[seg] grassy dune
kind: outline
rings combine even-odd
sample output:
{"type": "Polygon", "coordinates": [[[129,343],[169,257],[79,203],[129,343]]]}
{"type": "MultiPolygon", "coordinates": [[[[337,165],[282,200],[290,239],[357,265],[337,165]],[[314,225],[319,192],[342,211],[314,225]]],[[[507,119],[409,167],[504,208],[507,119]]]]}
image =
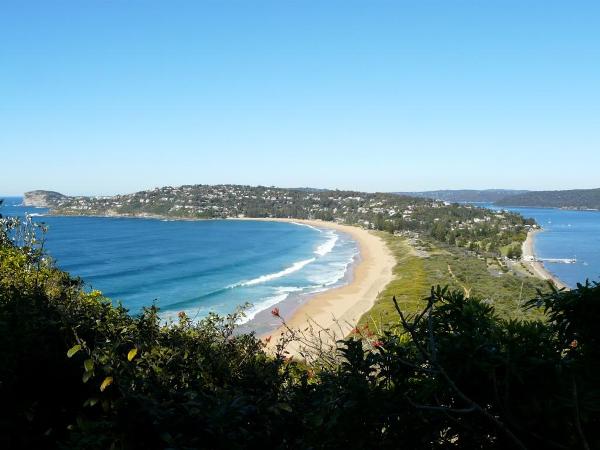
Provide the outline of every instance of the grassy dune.
{"type": "Polygon", "coordinates": [[[449,247],[443,248],[430,241],[422,241],[412,242],[405,238],[394,236],[387,233],[378,233],[383,238],[398,261],[394,269],[394,279],[381,293],[372,309],[360,319],[360,324],[387,328],[393,323],[397,323],[397,315],[391,297],[396,296],[403,310],[409,313],[414,313],[420,310],[425,304],[424,298],[428,296],[432,286],[440,285],[463,291],[468,296],[485,299],[495,307],[497,313],[507,318],[530,317],[539,313],[535,311],[524,312],[521,306],[524,302],[536,296],[537,290],[548,291],[550,286],[545,281],[505,269],[500,271],[501,265],[497,260],[485,260],[469,254],[460,249],[449,247]]]}

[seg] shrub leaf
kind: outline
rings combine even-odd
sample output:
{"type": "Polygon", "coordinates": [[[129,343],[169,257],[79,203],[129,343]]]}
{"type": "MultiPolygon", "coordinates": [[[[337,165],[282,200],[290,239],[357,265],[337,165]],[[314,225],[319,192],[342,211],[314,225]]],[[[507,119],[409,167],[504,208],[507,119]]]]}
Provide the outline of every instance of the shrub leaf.
{"type": "Polygon", "coordinates": [[[103,392],[108,386],[112,384],[114,378],[109,376],[105,378],[100,386],[100,391],[103,392]]]}
{"type": "Polygon", "coordinates": [[[132,359],[136,356],[138,351],[137,348],[132,348],[128,353],[127,357],[128,361],[132,361],[132,359]]]}
{"type": "Polygon", "coordinates": [[[81,348],[81,346],[80,344],[76,344],[68,350],[67,355],[68,358],[70,358],[76,354],[81,348]]]}

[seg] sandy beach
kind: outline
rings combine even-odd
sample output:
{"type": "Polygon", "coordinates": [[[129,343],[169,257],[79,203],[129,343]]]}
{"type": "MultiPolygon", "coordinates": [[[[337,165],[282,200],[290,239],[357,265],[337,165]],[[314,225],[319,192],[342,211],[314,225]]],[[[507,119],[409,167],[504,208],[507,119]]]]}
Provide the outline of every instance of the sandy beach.
{"type": "Polygon", "coordinates": [[[568,289],[568,286],[563,283],[560,279],[555,276],[544,267],[543,263],[535,260],[536,256],[535,255],[534,246],[535,236],[544,230],[533,230],[528,233],[527,237],[522,246],[522,262],[529,267],[537,277],[545,280],[549,280],[553,282],[557,288],[564,288],[568,289]]]}
{"type": "MultiPolygon", "coordinates": [[[[264,220],[301,223],[320,228],[329,228],[349,234],[357,241],[360,252],[360,260],[355,267],[352,279],[350,283],[315,295],[302,305],[289,317],[283,317],[290,328],[295,329],[302,329],[306,328],[310,320],[322,327],[336,330],[338,339],[350,333],[362,315],[371,309],[378,295],[392,279],[392,270],[396,263],[395,259],[382,239],[367,230],[358,227],[317,220],[281,219],[241,219],[245,220],[264,220]]],[[[268,334],[274,337],[279,336],[282,330],[278,330],[268,334]]]]}

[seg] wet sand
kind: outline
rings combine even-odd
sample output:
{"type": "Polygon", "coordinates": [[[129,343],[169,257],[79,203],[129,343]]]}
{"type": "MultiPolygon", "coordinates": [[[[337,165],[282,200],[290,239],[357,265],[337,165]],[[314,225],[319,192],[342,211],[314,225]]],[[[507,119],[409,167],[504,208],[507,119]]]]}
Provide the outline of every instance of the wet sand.
{"type": "MultiPolygon", "coordinates": [[[[372,308],[378,295],[393,278],[392,271],[396,261],[383,240],[369,231],[358,227],[317,220],[279,219],[246,219],[250,220],[266,220],[301,223],[319,228],[328,228],[340,231],[348,234],[357,241],[360,253],[360,259],[354,269],[353,277],[349,284],[343,285],[314,295],[292,313],[290,317],[283,317],[289,327],[293,329],[306,329],[311,321],[313,325],[334,331],[337,339],[347,336],[355,326],[362,315],[372,308]]],[[[268,334],[273,336],[273,341],[284,330],[280,328],[274,332],[268,334]]]]}
{"type": "Polygon", "coordinates": [[[534,244],[535,236],[544,230],[533,230],[528,233],[527,237],[522,246],[522,262],[529,267],[536,276],[542,279],[552,281],[557,288],[564,288],[568,289],[568,286],[561,281],[561,280],[546,269],[542,262],[536,261],[536,257],[534,249],[534,244]]]}

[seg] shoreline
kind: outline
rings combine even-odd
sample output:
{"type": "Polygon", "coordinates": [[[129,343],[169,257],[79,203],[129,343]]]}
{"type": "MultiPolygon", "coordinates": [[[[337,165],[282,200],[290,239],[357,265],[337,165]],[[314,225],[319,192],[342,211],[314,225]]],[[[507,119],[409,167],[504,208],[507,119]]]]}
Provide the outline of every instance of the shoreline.
{"type": "MultiPolygon", "coordinates": [[[[379,294],[393,279],[392,269],[396,264],[396,260],[383,240],[361,227],[313,219],[232,217],[224,218],[178,218],[154,214],[138,214],[134,215],[116,214],[93,215],[75,214],[54,214],[50,211],[47,215],[66,217],[88,217],[144,219],[170,221],[208,221],[217,220],[240,221],[261,221],[303,224],[317,228],[333,229],[347,234],[358,243],[359,254],[358,261],[352,266],[352,275],[349,282],[315,294],[308,296],[304,302],[290,312],[288,316],[282,315],[288,327],[297,330],[305,330],[310,324],[317,325],[325,329],[335,330],[337,340],[349,334],[362,316],[372,308],[379,294]]],[[[259,337],[279,336],[285,329],[281,324],[269,332],[261,333],[259,337]]]]}
{"type": "MultiPolygon", "coordinates": [[[[327,329],[336,334],[337,339],[347,336],[357,324],[362,315],[372,308],[379,294],[393,279],[392,269],[396,264],[396,260],[383,240],[366,230],[355,226],[317,220],[270,218],[234,218],[226,220],[271,221],[303,224],[319,228],[333,229],[350,235],[358,244],[360,258],[353,268],[353,275],[349,283],[312,295],[302,304],[291,313],[289,317],[283,317],[288,327],[294,330],[305,330],[310,324],[327,329]]],[[[269,333],[266,333],[260,337],[278,336],[286,330],[283,325],[269,333]]],[[[273,339],[272,344],[277,343],[273,339]]]]}
{"type": "Polygon", "coordinates": [[[531,230],[528,232],[526,240],[522,243],[522,262],[529,267],[536,276],[541,279],[550,281],[559,289],[569,289],[569,287],[556,276],[547,269],[542,262],[536,260],[535,247],[535,236],[544,230],[541,229],[531,230]]]}
{"type": "MultiPolygon", "coordinates": [[[[309,322],[309,318],[325,328],[330,328],[334,325],[346,335],[354,328],[348,324],[356,321],[374,305],[378,293],[393,279],[392,270],[395,264],[395,260],[385,243],[379,238],[369,233],[369,231],[359,227],[314,219],[300,219],[264,217],[260,218],[244,217],[206,218],[176,217],[145,213],[132,215],[126,214],[58,214],[48,211],[45,215],[57,217],[90,217],[144,219],[168,221],[206,221],[219,220],[242,221],[265,221],[295,223],[337,230],[348,234],[358,243],[360,259],[353,268],[354,276],[349,283],[329,289],[309,296],[305,302],[293,310],[289,317],[283,317],[291,328],[306,328],[309,322]],[[379,267],[381,273],[388,275],[375,282],[373,274],[368,274],[369,270],[362,270],[370,263],[379,267]],[[376,248],[380,264],[373,260],[378,258],[365,257],[371,248],[376,248]],[[358,289],[361,284],[377,285],[378,290],[373,293],[373,289],[358,289]],[[347,297],[354,295],[354,301],[347,297]],[[315,305],[321,301],[321,306],[315,305]]],[[[535,236],[544,230],[538,229],[529,231],[522,245],[522,261],[539,279],[551,281],[558,289],[571,289],[565,283],[547,269],[542,262],[536,260],[534,244],[535,236]]],[[[269,333],[261,333],[262,338],[277,334],[283,330],[281,326],[269,333]]]]}

